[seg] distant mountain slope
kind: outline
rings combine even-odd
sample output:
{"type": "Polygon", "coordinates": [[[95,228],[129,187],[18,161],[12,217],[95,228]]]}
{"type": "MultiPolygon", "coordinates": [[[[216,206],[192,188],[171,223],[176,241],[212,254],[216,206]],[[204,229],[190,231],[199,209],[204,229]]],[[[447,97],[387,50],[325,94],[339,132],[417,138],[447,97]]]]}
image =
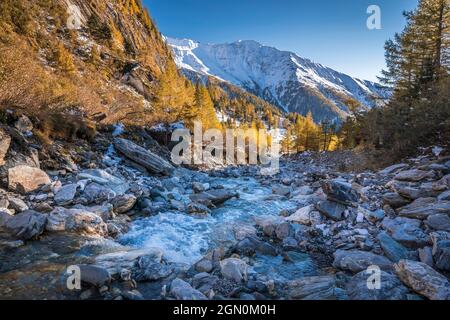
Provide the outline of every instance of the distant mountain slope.
{"type": "Polygon", "coordinates": [[[360,80],[300,57],[293,53],[279,50],[262,45],[254,41],[240,41],[228,44],[204,44],[186,39],[176,39],[166,38],[167,42],[173,50],[175,62],[183,70],[214,77],[241,87],[288,112],[297,112],[304,115],[311,111],[316,121],[322,121],[326,120],[339,121],[351,113],[349,106],[359,105],[363,108],[371,108],[379,101],[387,99],[390,94],[388,89],[374,82],[360,80]]]}

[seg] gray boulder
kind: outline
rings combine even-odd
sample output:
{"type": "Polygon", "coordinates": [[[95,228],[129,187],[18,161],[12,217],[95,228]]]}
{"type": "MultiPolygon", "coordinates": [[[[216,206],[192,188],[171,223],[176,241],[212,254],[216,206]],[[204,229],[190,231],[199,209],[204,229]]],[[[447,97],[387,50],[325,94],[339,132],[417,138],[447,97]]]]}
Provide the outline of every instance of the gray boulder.
{"type": "Polygon", "coordinates": [[[316,205],[316,209],[325,216],[330,219],[337,221],[343,220],[344,216],[344,213],[347,207],[339,203],[330,201],[321,201],[316,205]]]}
{"type": "Polygon", "coordinates": [[[389,193],[387,193],[383,195],[383,199],[384,203],[389,205],[390,206],[395,209],[396,208],[402,207],[410,203],[410,201],[406,199],[397,193],[393,192],[389,193]]]}
{"type": "Polygon", "coordinates": [[[200,203],[209,206],[215,206],[220,205],[232,198],[238,196],[238,193],[229,190],[223,189],[214,189],[216,190],[212,190],[196,194],[194,194],[190,195],[190,199],[191,201],[200,203]]]}
{"type": "Polygon", "coordinates": [[[392,274],[382,271],[380,275],[380,289],[370,287],[369,284],[371,284],[369,278],[372,274],[365,271],[361,271],[350,280],[346,287],[347,294],[351,300],[368,300],[372,301],[387,300],[406,300],[409,289],[402,284],[398,277],[392,274]]]}
{"type": "Polygon", "coordinates": [[[29,208],[27,204],[22,200],[18,198],[12,197],[8,197],[9,207],[17,212],[22,212],[28,210],[29,210],[29,208]]]}
{"type": "Polygon", "coordinates": [[[430,243],[430,239],[428,235],[421,229],[422,222],[419,220],[400,217],[394,218],[396,219],[385,218],[382,223],[382,227],[390,234],[393,239],[407,247],[415,249],[422,248],[430,243]]]}
{"type": "Polygon", "coordinates": [[[247,281],[247,279],[248,265],[242,260],[234,258],[230,258],[220,261],[221,273],[226,279],[232,280],[238,283],[242,282],[243,281],[247,281]]]}
{"type": "Polygon", "coordinates": [[[395,270],[401,281],[406,285],[416,292],[426,297],[431,300],[450,300],[450,284],[445,276],[442,275],[426,264],[408,260],[402,260],[395,265],[395,270]]]}
{"type": "Polygon", "coordinates": [[[46,230],[50,232],[59,232],[63,231],[78,232],[96,236],[107,236],[108,232],[108,227],[99,216],[91,212],[81,209],[69,209],[58,207],[48,214],[48,219],[46,227],[46,230]]]}
{"type": "Polygon", "coordinates": [[[450,232],[450,217],[446,214],[437,214],[433,215],[430,215],[425,222],[426,225],[431,228],[438,231],[443,231],[450,232]]]}
{"type": "Polygon", "coordinates": [[[142,166],[150,172],[160,174],[169,175],[173,172],[174,168],[171,164],[157,155],[148,150],[147,150],[128,140],[119,138],[114,139],[114,145],[117,150],[126,157],[131,160],[142,166]]]}
{"type": "Polygon", "coordinates": [[[434,198],[419,198],[409,205],[402,208],[398,212],[400,216],[417,219],[423,220],[427,219],[428,216],[441,213],[446,214],[450,214],[450,201],[436,202],[434,198]]]}
{"type": "Polygon", "coordinates": [[[337,291],[336,279],[332,276],[316,276],[312,277],[306,277],[301,279],[288,282],[287,286],[288,288],[288,295],[290,299],[295,300],[337,300],[338,296],[337,291]]]}
{"type": "Polygon", "coordinates": [[[189,284],[181,279],[177,278],[172,281],[170,288],[170,293],[178,300],[207,300],[207,298],[204,294],[199,291],[195,289],[189,284]]]}
{"type": "Polygon", "coordinates": [[[408,257],[408,250],[402,245],[396,241],[387,234],[385,232],[381,232],[377,237],[380,243],[381,248],[382,248],[384,253],[390,260],[394,262],[398,262],[400,260],[409,258],[408,257]]]}
{"type": "Polygon", "coordinates": [[[419,170],[418,169],[414,169],[412,170],[402,171],[395,176],[394,179],[399,181],[414,182],[418,182],[425,179],[425,178],[433,176],[432,172],[419,170]]]}
{"type": "Polygon", "coordinates": [[[359,193],[353,188],[351,184],[345,181],[338,179],[333,180],[327,180],[322,183],[322,188],[324,192],[327,196],[328,200],[341,203],[345,205],[351,205],[358,202],[360,198],[359,193]]]}
{"type": "Polygon", "coordinates": [[[60,188],[58,192],[55,194],[54,201],[59,205],[67,205],[71,203],[74,199],[76,195],[79,186],[76,184],[69,184],[60,188]]]}
{"type": "Polygon", "coordinates": [[[114,198],[111,202],[116,213],[121,214],[125,213],[129,211],[133,208],[137,201],[137,198],[133,195],[126,194],[124,195],[120,195],[114,198]]]}
{"type": "Polygon", "coordinates": [[[444,232],[435,232],[431,234],[431,238],[433,243],[433,248],[432,252],[435,264],[438,269],[445,271],[450,271],[450,233],[444,232]]]}
{"type": "Polygon", "coordinates": [[[370,252],[354,250],[348,251],[343,250],[339,250],[334,253],[334,259],[333,266],[339,269],[349,271],[353,273],[357,273],[361,271],[365,270],[370,266],[374,265],[378,266],[381,270],[391,270],[393,264],[386,257],[374,254],[370,252]]]}
{"type": "Polygon", "coordinates": [[[106,269],[93,265],[77,265],[80,269],[80,274],[82,282],[99,288],[110,283],[111,277],[109,273],[106,269]]]}
{"type": "Polygon", "coordinates": [[[18,239],[24,240],[28,240],[35,239],[43,233],[46,225],[47,220],[46,216],[33,210],[28,210],[11,217],[6,217],[2,223],[5,230],[14,237],[18,239]]]}

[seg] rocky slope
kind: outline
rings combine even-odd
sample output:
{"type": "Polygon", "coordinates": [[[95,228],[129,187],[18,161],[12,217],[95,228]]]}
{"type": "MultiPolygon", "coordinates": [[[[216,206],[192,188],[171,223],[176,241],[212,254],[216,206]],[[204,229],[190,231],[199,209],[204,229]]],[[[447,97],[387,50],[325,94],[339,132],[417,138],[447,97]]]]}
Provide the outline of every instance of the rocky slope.
{"type": "Polygon", "coordinates": [[[254,41],[240,41],[228,44],[205,44],[186,39],[176,39],[166,38],[167,43],[172,47],[177,65],[189,75],[191,71],[204,76],[212,76],[243,88],[288,112],[295,112],[305,115],[311,111],[316,121],[339,121],[351,113],[349,106],[356,103],[363,108],[371,108],[381,101],[387,99],[390,94],[388,89],[369,81],[360,80],[300,57],[293,53],[282,51],[262,45],[254,41]]]}
{"type": "Polygon", "coordinates": [[[165,157],[166,152],[144,130],[104,127],[92,143],[77,139],[72,143],[56,141],[53,149],[39,145],[30,132],[33,124],[22,117],[16,124],[1,127],[0,161],[3,173],[0,197],[0,299],[198,299],[373,299],[450,299],[450,256],[448,248],[450,232],[450,157],[427,154],[376,172],[339,172],[339,154],[303,154],[282,161],[280,174],[261,177],[259,167],[237,167],[201,172],[173,166],[165,157]],[[82,289],[69,291],[66,284],[67,268],[77,265],[81,270],[82,289]],[[380,268],[381,289],[369,290],[367,268],[373,266],[380,268]]]}

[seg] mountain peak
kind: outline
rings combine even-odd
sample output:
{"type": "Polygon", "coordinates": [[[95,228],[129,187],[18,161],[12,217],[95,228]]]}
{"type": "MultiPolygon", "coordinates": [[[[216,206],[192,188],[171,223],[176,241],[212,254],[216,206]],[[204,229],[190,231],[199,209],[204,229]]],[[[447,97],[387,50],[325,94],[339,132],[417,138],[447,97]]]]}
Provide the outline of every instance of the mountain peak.
{"type": "Polygon", "coordinates": [[[299,113],[305,115],[312,111],[315,121],[339,121],[351,114],[349,104],[358,104],[363,108],[370,108],[376,105],[378,99],[387,99],[390,95],[388,89],[370,81],[360,80],[289,52],[270,47],[253,40],[241,40],[226,44],[204,44],[191,40],[168,40],[173,50],[176,63],[180,69],[193,71],[204,76],[212,76],[240,87],[279,107],[285,111],[299,113]]]}

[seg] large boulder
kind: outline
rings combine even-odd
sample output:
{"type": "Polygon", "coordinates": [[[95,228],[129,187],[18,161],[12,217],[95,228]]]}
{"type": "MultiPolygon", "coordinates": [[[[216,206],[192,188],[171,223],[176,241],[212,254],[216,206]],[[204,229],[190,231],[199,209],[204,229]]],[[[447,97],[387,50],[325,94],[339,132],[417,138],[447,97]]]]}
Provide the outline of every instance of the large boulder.
{"type": "Polygon", "coordinates": [[[380,275],[380,289],[373,289],[368,285],[370,281],[369,278],[372,274],[365,271],[361,271],[350,280],[346,287],[347,294],[351,300],[367,300],[371,301],[388,300],[406,300],[409,289],[402,284],[398,277],[392,274],[382,271],[380,275]]]}
{"type": "Polygon", "coordinates": [[[97,236],[107,236],[108,232],[107,226],[99,216],[91,212],[81,209],[69,209],[58,207],[48,214],[48,221],[46,226],[46,230],[52,232],[66,231],[75,232],[79,232],[90,235],[97,236]]]}
{"type": "Polygon", "coordinates": [[[426,264],[419,262],[407,260],[402,260],[395,265],[395,271],[403,283],[418,293],[432,300],[450,300],[450,284],[445,276],[442,275],[426,264]]]}
{"type": "Polygon", "coordinates": [[[97,204],[101,204],[106,201],[110,201],[116,197],[117,195],[115,191],[114,191],[110,188],[106,186],[94,182],[89,184],[88,184],[85,189],[83,194],[86,199],[87,199],[89,203],[97,204]]]}
{"type": "Polygon", "coordinates": [[[4,160],[8,152],[11,142],[11,138],[1,127],[0,129],[0,166],[2,166],[6,163],[5,162],[4,160]]]}
{"type": "Polygon", "coordinates": [[[421,228],[422,223],[420,220],[401,217],[394,218],[396,219],[385,218],[382,223],[382,227],[387,230],[391,237],[398,242],[407,247],[415,249],[424,247],[430,244],[430,238],[421,228]]]}
{"type": "Polygon", "coordinates": [[[333,180],[327,180],[322,183],[322,188],[324,192],[327,196],[328,200],[341,203],[345,205],[352,205],[358,202],[360,198],[360,194],[353,188],[351,184],[345,181],[338,179],[333,180]]]}
{"type": "Polygon", "coordinates": [[[49,176],[43,171],[38,168],[28,166],[24,165],[19,165],[8,170],[8,177],[9,189],[15,191],[22,193],[27,193],[35,191],[46,185],[51,183],[49,176]]]}
{"type": "Polygon", "coordinates": [[[14,237],[23,240],[28,240],[35,239],[43,233],[46,225],[47,220],[46,216],[40,213],[31,210],[27,210],[14,216],[5,218],[2,224],[4,229],[10,234],[14,237]]]}
{"type": "Polygon", "coordinates": [[[230,258],[223,260],[220,262],[221,272],[223,276],[227,279],[232,280],[238,283],[242,282],[243,281],[247,281],[247,277],[248,265],[242,260],[234,258],[230,258]]]}
{"type": "Polygon", "coordinates": [[[374,265],[378,267],[383,270],[388,270],[388,271],[392,269],[392,262],[385,257],[370,252],[354,250],[348,251],[343,250],[339,250],[334,253],[334,259],[333,266],[339,269],[349,271],[353,273],[357,273],[361,271],[365,270],[369,267],[374,265]]]}
{"type": "Polygon", "coordinates": [[[207,300],[207,298],[204,294],[199,291],[195,289],[188,283],[178,278],[177,278],[172,281],[172,282],[170,286],[170,293],[178,300],[207,300]]]}
{"type": "Polygon", "coordinates": [[[171,164],[157,155],[149,151],[126,139],[116,138],[114,141],[114,147],[122,154],[129,159],[133,161],[142,166],[149,171],[155,173],[169,175],[173,172],[174,168],[171,164]]]}

